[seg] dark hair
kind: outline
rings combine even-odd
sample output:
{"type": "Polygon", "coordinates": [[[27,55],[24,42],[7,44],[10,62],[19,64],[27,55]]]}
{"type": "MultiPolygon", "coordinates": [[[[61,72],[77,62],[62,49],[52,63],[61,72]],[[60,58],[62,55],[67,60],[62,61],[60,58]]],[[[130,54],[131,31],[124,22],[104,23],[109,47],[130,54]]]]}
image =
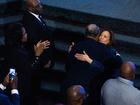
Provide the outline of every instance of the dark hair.
{"type": "Polygon", "coordinates": [[[97,38],[97,36],[100,32],[100,28],[95,24],[90,24],[86,27],[85,34],[86,32],[86,36],[91,36],[95,38],[96,36],[97,38]],[[90,28],[88,27],[93,26],[90,28]]]}
{"type": "Polygon", "coordinates": [[[98,42],[99,40],[99,38],[101,34],[105,31],[109,32],[110,35],[109,42],[107,45],[109,46],[113,46],[114,47],[116,45],[115,36],[113,31],[107,28],[102,28],[104,29],[101,29],[100,33],[97,37],[98,42]]]}
{"type": "Polygon", "coordinates": [[[22,31],[23,25],[20,23],[14,23],[16,24],[11,24],[7,26],[6,31],[5,30],[6,34],[5,41],[6,45],[11,46],[15,46],[21,43],[21,39],[23,35],[22,36],[22,31]]]}

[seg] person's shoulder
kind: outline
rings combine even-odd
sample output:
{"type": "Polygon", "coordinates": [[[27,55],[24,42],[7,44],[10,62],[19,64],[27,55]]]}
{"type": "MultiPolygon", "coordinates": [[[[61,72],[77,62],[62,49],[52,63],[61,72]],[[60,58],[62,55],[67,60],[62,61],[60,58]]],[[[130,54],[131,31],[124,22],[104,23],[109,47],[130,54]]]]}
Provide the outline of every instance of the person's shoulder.
{"type": "Polygon", "coordinates": [[[114,84],[115,82],[116,84],[116,79],[109,79],[107,80],[106,80],[102,87],[102,90],[111,88],[114,84]]]}
{"type": "Polygon", "coordinates": [[[23,23],[25,21],[31,21],[29,20],[33,18],[33,17],[31,13],[29,11],[25,10],[24,12],[23,10],[23,15],[22,19],[23,23]]]}
{"type": "Polygon", "coordinates": [[[26,15],[24,16],[28,15],[32,15],[31,14],[28,10],[24,10],[23,12],[23,16],[26,15]]]}
{"type": "Polygon", "coordinates": [[[133,88],[133,89],[135,92],[136,93],[140,96],[140,90],[138,88],[134,87],[133,88]]]}
{"type": "Polygon", "coordinates": [[[103,84],[107,85],[111,84],[115,82],[116,82],[117,79],[109,79],[103,84]]]}
{"type": "Polygon", "coordinates": [[[116,54],[117,52],[117,51],[114,47],[110,46],[108,46],[109,50],[113,53],[116,54]]]}
{"type": "Polygon", "coordinates": [[[116,56],[121,56],[120,53],[116,50],[118,49],[113,48],[115,47],[110,46],[109,48],[111,53],[116,56]]]}
{"type": "Polygon", "coordinates": [[[135,104],[138,105],[140,105],[140,104],[140,99],[139,101],[140,97],[140,90],[133,86],[134,87],[129,87],[130,89],[129,88],[128,93],[131,94],[127,97],[130,97],[133,102],[135,102],[139,103],[139,104],[135,104]]]}
{"type": "Polygon", "coordinates": [[[100,48],[105,51],[108,50],[107,46],[106,45],[95,40],[92,40],[92,45],[97,47],[100,48]]]}
{"type": "Polygon", "coordinates": [[[109,51],[116,52],[117,51],[114,47],[110,46],[107,47],[111,50],[109,51]]]}
{"type": "Polygon", "coordinates": [[[78,41],[80,42],[76,44],[78,45],[82,45],[89,46],[87,45],[93,46],[91,45],[96,46],[101,46],[106,47],[101,43],[100,43],[97,41],[93,39],[89,38],[85,38],[84,40],[80,41],[78,41]]]}
{"type": "Polygon", "coordinates": [[[76,48],[82,46],[84,46],[87,42],[88,44],[87,40],[81,40],[77,42],[74,46],[76,48]]]}
{"type": "Polygon", "coordinates": [[[24,10],[23,13],[23,17],[25,17],[29,15],[30,15],[28,11],[26,10],[24,10]]]}
{"type": "Polygon", "coordinates": [[[117,80],[118,79],[109,79],[105,82],[108,83],[113,82],[117,80]]]}

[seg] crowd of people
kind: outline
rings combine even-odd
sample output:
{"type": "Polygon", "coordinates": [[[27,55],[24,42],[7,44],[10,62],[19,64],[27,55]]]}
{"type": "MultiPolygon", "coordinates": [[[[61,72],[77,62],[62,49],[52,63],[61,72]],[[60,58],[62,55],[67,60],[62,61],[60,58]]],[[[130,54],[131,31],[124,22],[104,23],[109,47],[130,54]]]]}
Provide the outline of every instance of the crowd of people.
{"type": "MultiPolygon", "coordinates": [[[[113,31],[109,29],[103,29],[99,27],[95,24],[89,24],[85,29],[85,38],[77,43],[72,42],[72,43],[69,47],[66,62],[66,77],[61,87],[61,91],[63,99],[61,103],[56,104],[59,105],[115,105],[140,105],[140,91],[133,86],[133,81],[135,77],[135,72],[136,68],[134,63],[130,61],[123,62],[122,58],[118,52],[115,48],[115,39],[113,31]]],[[[52,33],[47,26],[46,22],[44,20],[41,15],[43,11],[42,6],[39,0],[26,0],[26,10],[20,23],[11,24],[6,28],[5,45],[8,53],[6,55],[6,62],[8,66],[7,68],[13,68],[17,71],[15,72],[14,79],[10,79],[9,72],[4,80],[0,85],[0,105],[38,105],[39,96],[40,78],[40,71],[43,69],[49,69],[54,66],[55,60],[55,44],[53,40],[52,33]],[[5,94],[4,91],[6,87],[10,87],[11,91],[11,96],[5,94]]]]}

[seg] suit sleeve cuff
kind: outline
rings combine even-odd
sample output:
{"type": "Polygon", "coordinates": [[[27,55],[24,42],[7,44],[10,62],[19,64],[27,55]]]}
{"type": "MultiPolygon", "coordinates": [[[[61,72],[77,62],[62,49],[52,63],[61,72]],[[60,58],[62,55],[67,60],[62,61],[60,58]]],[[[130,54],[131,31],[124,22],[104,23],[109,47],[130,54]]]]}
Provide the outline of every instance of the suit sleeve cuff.
{"type": "Polygon", "coordinates": [[[0,88],[1,90],[5,90],[7,88],[2,84],[0,84],[0,88]]]}
{"type": "Polygon", "coordinates": [[[103,69],[104,71],[104,65],[101,63],[95,60],[93,60],[91,64],[91,67],[94,67],[102,71],[103,69]]]}
{"type": "Polygon", "coordinates": [[[18,90],[16,89],[12,89],[11,92],[11,94],[19,94],[18,90]]]}

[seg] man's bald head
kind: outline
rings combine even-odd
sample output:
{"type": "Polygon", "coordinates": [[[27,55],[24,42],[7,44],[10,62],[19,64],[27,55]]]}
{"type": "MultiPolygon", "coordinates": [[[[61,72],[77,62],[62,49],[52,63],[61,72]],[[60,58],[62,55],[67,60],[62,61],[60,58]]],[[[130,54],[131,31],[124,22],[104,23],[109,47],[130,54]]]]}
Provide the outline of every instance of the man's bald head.
{"type": "Polygon", "coordinates": [[[100,28],[95,24],[89,24],[86,28],[86,36],[89,36],[94,38],[98,37],[96,36],[99,35],[100,31],[100,28]]]}
{"type": "Polygon", "coordinates": [[[82,105],[84,99],[86,95],[85,89],[80,85],[73,85],[75,86],[70,86],[72,87],[68,88],[67,92],[68,104],[69,105],[82,105]]]}
{"type": "Polygon", "coordinates": [[[133,80],[135,77],[135,70],[136,68],[134,63],[130,61],[128,61],[124,63],[123,64],[121,67],[121,72],[120,70],[121,74],[121,78],[122,77],[129,80],[133,80]]]}
{"type": "Polygon", "coordinates": [[[40,0],[26,0],[27,8],[28,10],[34,13],[39,14],[42,12],[42,6],[40,0]]]}

